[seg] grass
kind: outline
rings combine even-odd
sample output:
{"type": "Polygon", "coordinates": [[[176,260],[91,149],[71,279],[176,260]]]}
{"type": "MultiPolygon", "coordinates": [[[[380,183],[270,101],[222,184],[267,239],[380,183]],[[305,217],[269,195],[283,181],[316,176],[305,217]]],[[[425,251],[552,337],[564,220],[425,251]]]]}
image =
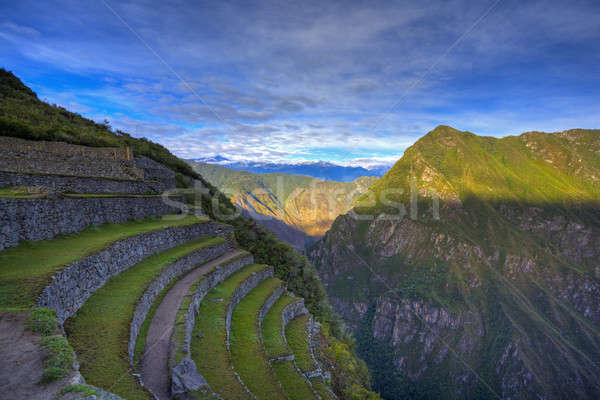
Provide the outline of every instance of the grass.
{"type": "Polygon", "coordinates": [[[274,304],[265,317],[262,326],[262,338],[264,345],[266,355],[270,359],[286,356],[291,354],[290,350],[283,338],[282,331],[282,310],[288,305],[300,299],[289,296],[281,296],[274,304]]]}
{"type": "Polygon", "coordinates": [[[226,344],[226,315],[229,302],[236,288],[244,281],[250,277],[253,272],[258,272],[268,267],[264,265],[252,264],[233,274],[227,279],[208,293],[200,304],[192,336],[191,348],[192,358],[196,363],[199,373],[203,375],[213,391],[230,399],[250,399],[251,397],[240,383],[233,372],[231,359],[226,344]]]}
{"type": "Polygon", "coordinates": [[[80,393],[83,397],[96,396],[98,395],[98,392],[90,386],[83,384],[76,384],[74,385],[68,385],[62,388],[59,393],[59,397],[61,397],[68,393],[80,393]]]}
{"type": "Polygon", "coordinates": [[[311,355],[308,331],[308,324],[310,320],[310,315],[306,314],[298,317],[291,321],[286,327],[285,331],[287,342],[293,353],[297,365],[303,373],[315,370],[317,367],[311,355]]]}
{"type": "Polygon", "coordinates": [[[195,251],[224,242],[222,238],[202,237],[148,258],[110,280],[90,297],[81,309],[72,317],[66,321],[65,326],[69,339],[77,354],[82,373],[89,384],[103,388],[129,400],[142,399],[146,400],[148,396],[145,390],[139,386],[132,373],[127,352],[130,331],[130,323],[138,301],[146,289],[160,274],[164,268],[178,259],[195,251]]]}
{"type": "MultiPolygon", "coordinates": [[[[292,354],[284,340],[282,330],[282,311],[288,305],[298,300],[298,298],[289,296],[281,296],[275,303],[264,318],[262,325],[262,338],[266,355],[270,359],[286,356],[292,354]]],[[[314,398],[313,392],[303,376],[299,375],[291,360],[271,362],[271,366],[287,397],[291,399],[305,399],[314,398]]]]}
{"type": "Polygon", "coordinates": [[[58,329],[58,325],[56,319],[56,312],[53,310],[45,308],[34,308],[30,313],[29,319],[26,328],[32,332],[39,333],[43,336],[49,336],[57,333],[58,329]]]}
{"type": "Polygon", "coordinates": [[[16,246],[0,252],[0,307],[30,307],[34,305],[37,298],[42,291],[51,281],[52,275],[70,263],[100,251],[117,241],[129,237],[169,227],[188,225],[208,221],[194,216],[186,216],[180,219],[155,218],[121,224],[105,224],[101,226],[88,228],[77,234],[60,236],[53,239],[34,242],[23,242],[16,246]]]}
{"type": "Polygon", "coordinates": [[[59,336],[48,336],[41,339],[39,344],[41,348],[45,349],[47,353],[44,359],[44,368],[41,383],[49,383],[63,378],[71,372],[73,364],[73,350],[66,338],[59,336]]]}
{"type": "Polygon", "coordinates": [[[40,198],[45,196],[46,194],[40,191],[35,188],[25,187],[4,187],[0,189],[0,198],[23,198],[27,199],[34,198],[40,198]]]}
{"type": "Polygon", "coordinates": [[[316,397],[303,376],[299,375],[293,364],[293,362],[289,360],[277,361],[272,363],[271,365],[276,377],[281,384],[282,388],[288,399],[293,400],[316,399],[316,397]]]}
{"type": "Polygon", "coordinates": [[[282,399],[286,398],[277,382],[265,353],[261,342],[258,321],[259,312],[261,307],[271,294],[282,285],[282,281],[276,278],[270,278],[265,280],[240,301],[233,313],[230,337],[230,349],[233,365],[243,381],[252,393],[259,399],[282,399]]]}
{"type": "Polygon", "coordinates": [[[323,382],[321,378],[316,377],[310,379],[312,386],[313,390],[320,396],[322,400],[333,400],[334,398],[330,393],[326,386],[323,382]]]}

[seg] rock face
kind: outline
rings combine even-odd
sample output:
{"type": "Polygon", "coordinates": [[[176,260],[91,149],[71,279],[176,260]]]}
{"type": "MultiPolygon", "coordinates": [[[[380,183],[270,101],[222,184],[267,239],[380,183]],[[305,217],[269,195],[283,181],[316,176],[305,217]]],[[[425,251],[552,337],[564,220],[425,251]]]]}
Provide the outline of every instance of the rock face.
{"type": "Polygon", "coordinates": [[[107,223],[123,223],[132,219],[143,219],[149,217],[157,217],[182,211],[170,203],[180,200],[172,197],[168,204],[162,197],[139,197],[81,198],[49,197],[36,199],[18,199],[0,198],[0,250],[16,245],[20,242],[26,240],[36,241],[50,239],[58,235],[76,233],[90,226],[97,226],[107,223]]]}
{"type": "Polygon", "coordinates": [[[78,310],[91,295],[113,277],[148,257],[204,235],[211,234],[223,235],[232,231],[232,227],[211,222],[163,229],[119,240],[100,252],[78,260],[66,266],[52,278],[52,283],[45,288],[37,302],[38,306],[52,309],[57,312],[57,320],[61,323],[78,310]]]}
{"type": "Polygon", "coordinates": [[[309,249],[309,257],[318,268],[335,309],[341,314],[357,337],[359,349],[372,370],[376,388],[387,398],[480,398],[527,399],[600,398],[600,268],[600,187],[592,177],[599,176],[591,154],[600,154],[600,135],[582,131],[553,134],[530,134],[500,140],[482,137],[441,127],[419,141],[374,188],[376,194],[390,188],[402,188],[407,196],[396,198],[406,206],[403,218],[393,215],[388,207],[367,208],[362,220],[349,215],[340,216],[325,237],[309,249]],[[434,190],[439,196],[437,215],[430,195],[434,190]],[[410,203],[411,189],[416,203],[410,203]],[[418,207],[413,215],[410,206],[418,207]],[[529,152],[532,145],[538,152],[529,152]]]}

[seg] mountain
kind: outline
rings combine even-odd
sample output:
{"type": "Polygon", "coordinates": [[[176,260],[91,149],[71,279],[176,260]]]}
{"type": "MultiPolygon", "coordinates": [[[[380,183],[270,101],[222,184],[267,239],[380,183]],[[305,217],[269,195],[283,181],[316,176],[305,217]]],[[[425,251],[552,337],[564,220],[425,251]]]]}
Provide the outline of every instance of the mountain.
{"type": "Polygon", "coordinates": [[[189,161],[192,168],[228,196],[234,204],[296,248],[302,250],[316,238],[325,234],[336,217],[348,211],[354,199],[364,192],[378,178],[370,177],[360,177],[351,182],[325,181],[307,176],[276,173],[256,174],[215,165],[189,161]]]}
{"type": "Polygon", "coordinates": [[[578,398],[600,398],[600,203],[600,131],[579,129],[553,133],[532,132],[496,139],[440,126],[412,145],[386,175],[372,185],[368,193],[357,199],[352,212],[337,218],[328,233],[308,250],[309,256],[318,269],[335,309],[342,315],[357,338],[358,349],[373,373],[376,388],[384,398],[549,399],[578,398]]]}
{"type": "Polygon", "coordinates": [[[343,182],[350,182],[361,177],[382,177],[389,169],[390,165],[376,165],[369,168],[350,166],[344,166],[328,162],[303,162],[294,164],[290,163],[272,163],[249,161],[242,162],[230,160],[221,156],[201,158],[192,159],[191,161],[214,164],[237,170],[245,171],[259,174],[274,173],[309,176],[315,178],[343,182]]]}

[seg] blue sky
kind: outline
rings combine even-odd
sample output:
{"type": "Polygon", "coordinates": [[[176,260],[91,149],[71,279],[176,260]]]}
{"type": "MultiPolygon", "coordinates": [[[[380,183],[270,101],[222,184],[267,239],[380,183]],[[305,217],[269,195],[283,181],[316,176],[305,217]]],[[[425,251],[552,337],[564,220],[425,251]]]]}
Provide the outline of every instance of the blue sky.
{"type": "Polygon", "coordinates": [[[557,131],[573,128],[600,128],[600,1],[475,1],[471,0],[378,2],[282,1],[234,2],[134,1],[0,1],[0,65],[13,71],[43,99],[100,121],[108,119],[114,127],[162,143],[179,156],[188,158],[221,155],[240,160],[324,160],[353,165],[368,165],[395,161],[416,139],[441,123],[482,135],[504,136],[532,130],[557,131]]]}

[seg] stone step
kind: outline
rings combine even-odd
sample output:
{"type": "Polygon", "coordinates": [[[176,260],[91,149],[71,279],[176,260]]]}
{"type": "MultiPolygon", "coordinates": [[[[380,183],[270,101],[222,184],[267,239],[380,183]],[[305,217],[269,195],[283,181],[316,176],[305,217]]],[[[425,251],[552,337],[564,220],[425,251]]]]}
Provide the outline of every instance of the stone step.
{"type": "Polygon", "coordinates": [[[210,396],[212,392],[226,399],[251,399],[252,397],[233,369],[228,348],[229,329],[231,325],[231,317],[236,304],[250,291],[264,280],[273,276],[273,268],[265,265],[252,264],[238,271],[209,291],[200,290],[199,295],[190,300],[188,308],[180,308],[176,326],[172,338],[174,351],[169,362],[183,370],[192,371],[186,375],[194,379],[177,379],[178,373],[172,371],[172,395],[187,393],[192,396],[210,396]],[[188,316],[196,312],[193,319],[188,316]],[[186,347],[188,337],[191,343],[186,347]],[[188,330],[191,325],[193,330],[188,330]]]}
{"type": "Polygon", "coordinates": [[[148,393],[131,374],[130,358],[139,328],[157,294],[173,279],[227,252],[231,247],[224,239],[211,236],[207,236],[189,241],[147,258],[108,280],[105,285],[92,294],[82,307],[70,318],[64,324],[69,341],[75,350],[81,367],[81,372],[88,383],[114,393],[126,399],[147,398],[148,393]]]}
{"type": "Polygon", "coordinates": [[[262,321],[269,310],[285,290],[284,282],[275,278],[269,278],[260,284],[241,300],[233,312],[230,339],[230,351],[233,365],[235,370],[252,394],[259,399],[287,399],[271,368],[260,338],[262,321]]]}

